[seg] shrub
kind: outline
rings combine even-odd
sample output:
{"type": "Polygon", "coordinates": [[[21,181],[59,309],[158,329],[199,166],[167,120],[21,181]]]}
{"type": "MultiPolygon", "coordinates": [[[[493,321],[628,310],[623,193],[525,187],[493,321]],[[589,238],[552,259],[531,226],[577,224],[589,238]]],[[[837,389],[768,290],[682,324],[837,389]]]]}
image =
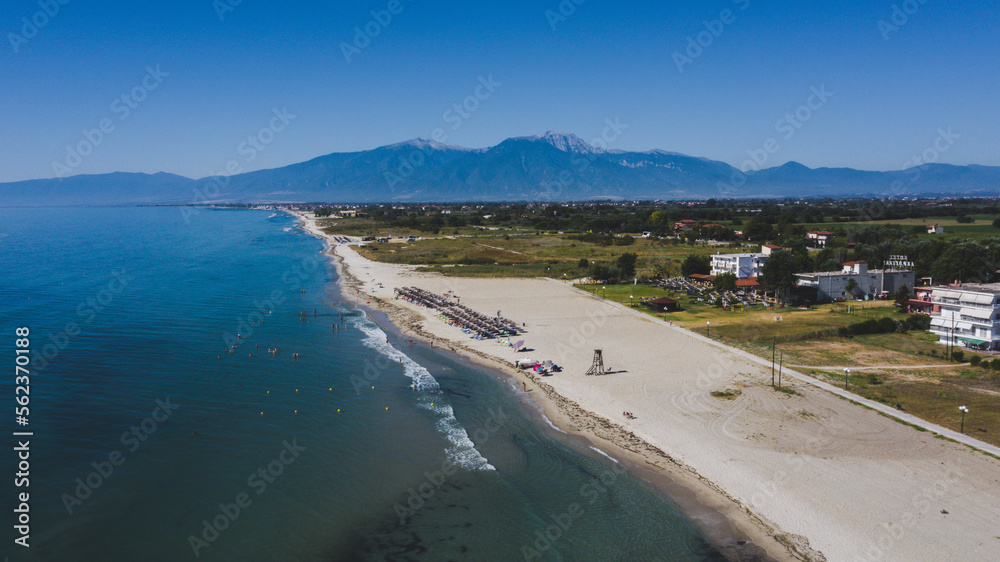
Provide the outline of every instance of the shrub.
{"type": "Polygon", "coordinates": [[[979,366],[981,362],[981,357],[978,355],[971,355],[969,361],[972,366],[979,366]]]}
{"type": "Polygon", "coordinates": [[[458,264],[467,265],[492,265],[496,262],[494,259],[487,257],[476,257],[474,258],[466,256],[467,257],[462,258],[457,261],[458,264]]]}
{"type": "Polygon", "coordinates": [[[927,315],[916,314],[918,315],[909,315],[903,322],[904,326],[904,330],[929,330],[931,318],[927,315]]]}
{"type": "Polygon", "coordinates": [[[963,351],[959,349],[956,349],[952,351],[952,356],[954,360],[958,362],[962,362],[964,358],[964,351],[963,351]]]}
{"type": "Polygon", "coordinates": [[[1000,359],[994,359],[990,364],[990,365],[993,370],[1000,371],[1000,359]]]}
{"type": "Polygon", "coordinates": [[[578,267],[582,269],[587,267],[589,266],[589,262],[587,258],[581,258],[578,263],[578,267]]]}
{"type": "Polygon", "coordinates": [[[888,333],[896,331],[897,325],[895,321],[887,316],[879,319],[871,319],[838,328],[838,335],[845,337],[867,334],[888,333]]]}

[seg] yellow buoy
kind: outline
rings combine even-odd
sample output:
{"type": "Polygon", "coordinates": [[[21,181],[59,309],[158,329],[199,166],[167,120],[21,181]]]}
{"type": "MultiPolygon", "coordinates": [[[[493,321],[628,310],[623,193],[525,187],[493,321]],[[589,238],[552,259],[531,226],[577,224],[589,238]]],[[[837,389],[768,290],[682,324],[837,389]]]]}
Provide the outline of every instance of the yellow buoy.
{"type": "Polygon", "coordinates": [[[298,390],[300,389],[296,389],[296,392],[300,391],[298,390]]]}
{"type": "Polygon", "coordinates": [[[374,389],[376,387],[373,386],[370,388],[374,389]]]}
{"type": "Polygon", "coordinates": [[[388,407],[384,408],[386,409],[387,412],[389,408],[388,407]]]}
{"type": "Polygon", "coordinates": [[[329,390],[332,391],[332,387],[330,387],[329,390]]]}
{"type": "Polygon", "coordinates": [[[342,409],[337,409],[337,412],[340,412],[341,410],[342,409]]]}
{"type": "Polygon", "coordinates": [[[260,415],[263,415],[264,414],[263,410],[261,413],[260,411],[260,415]]]}
{"type": "Polygon", "coordinates": [[[293,412],[297,414],[297,410],[296,410],[293,412]]]}

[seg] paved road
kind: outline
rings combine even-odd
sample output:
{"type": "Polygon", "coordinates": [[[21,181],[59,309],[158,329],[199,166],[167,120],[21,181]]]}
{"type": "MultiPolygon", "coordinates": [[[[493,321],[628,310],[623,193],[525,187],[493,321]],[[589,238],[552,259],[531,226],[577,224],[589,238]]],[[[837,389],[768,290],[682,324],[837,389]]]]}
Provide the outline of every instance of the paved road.
{"type": "Polygon", "coordinates": [[[846,367],[853,371],[860,370],[883,369],[916,369],[939,368],[962,367],[971,365],[968,363],[956,363],[954,364],[918,365],[901,365],[865,366],[855,366],[851,365],[843,366],[823,366],[801,365],[787,365],[791,367],[806,369],[827,370],[843,371],[846,367]]]}

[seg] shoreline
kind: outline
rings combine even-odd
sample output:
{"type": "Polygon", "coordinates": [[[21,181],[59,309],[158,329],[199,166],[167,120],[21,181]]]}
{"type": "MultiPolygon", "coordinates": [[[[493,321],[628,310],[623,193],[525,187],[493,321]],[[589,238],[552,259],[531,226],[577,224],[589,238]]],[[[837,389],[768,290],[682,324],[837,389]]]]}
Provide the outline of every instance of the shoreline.
{"type": "MultiPolygon", "coordinates": [[[[1000,520],[1000,460],[851,403],[837,393],[791,377],[783,393],[770,388],[770,367],[738,351],[650,319],[634,311],[554,280],[448,277],[364,258],[348,244],[336,244],[320,231],[311,216],[293,212],[306,231],[324,240],[326,254],[333,256],[344,294],[383,312],[402,331],[462,355],[477,364],[527,383],[537,404],[556,427],[631,465],[671,499],[685,495],[676,488],[690,490],[695,502],[716,510],[757,546],[778,560],[871,560],[1000,559],[1000,541],[993,522],[1000,520]],[[486,314],[502,308],[504,315],[528,326],[522,336],[532,348],[531,358],[556,361],[565,371],[545,378],[512,367],[522,355],[491,340],[476,340],[436,318],[432,310],[393,298],[394,287],[409,286],[461,296],[461,303],[486,314]],[[595,377],[584,376],[597,347],[614,373],[595,377]],[[730,400],[711,396],[710,391],[736,389],[730,400]],[[638,414],[633,420],[618,419],[624,409],[638,414]]],[[[685,511],[711,537],[711,525],[685,511]]]]}
{"type": "Polygon", "coordinates": [[[433,343],[479,367],[500,376],[534,385],[541,393],[527,396],[536,411],[531,414],[549,422],[541,429],[555,439],[572,441],[579,447],[590,447],[613,462],[620,462],[630,471],[671,500],[692,523],[701,530],[721,555],[730,560],[757,559],[788,560],[826,560],[821,554],[809,551],[799,538],[789,538],[695,471],[621,427],[567,399],[533,373],[515,368],[506,361],[425,331],[420,325],[424,319],[414,312],[363,291],[363,281],[353,274],[326,234],[316,228],[315,222],[299,212],[292,212],[304,230],[324,241],[324,254],[331,257],[341,281],[340,286],[344,297],[354,299],[362,310],[378,310],[398,332],[425,343],[433,343]],[[580,430],[581,419],[589,429],[580,430]],[[630,446],[620,446],[622,441],[630,446]],[[806,553],[799,550],[803,545],[806,553]]]}

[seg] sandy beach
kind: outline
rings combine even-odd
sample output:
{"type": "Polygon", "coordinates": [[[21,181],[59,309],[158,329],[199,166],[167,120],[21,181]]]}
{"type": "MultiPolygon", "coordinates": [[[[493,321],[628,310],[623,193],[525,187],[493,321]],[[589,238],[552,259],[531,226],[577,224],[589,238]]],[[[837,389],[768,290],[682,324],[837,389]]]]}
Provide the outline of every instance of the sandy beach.
{"type": "MultiPolygon", "coordinates": [[[[798,380],[785,379],[795,395],[772,391],[770,370],[738,353],[556,281],[544,279],[465,279],[415,272],[413,268],[373,262],[362,257],[349,245],[330,241],[331,251],[338,259],[346,294],[383,311],[402,330],[514,374],[559,428],[584,436],[610,453],[666,475],[693,491],[700,501],[727,515],[736,527],[778,560],[1000,560],[1000,461],[965,446],[938,438],[798,380]],[[519,353],[492,340],[477,340],[436,318],[432,310],[393,298],[395,287],[414,286],[439,294],[449,291],[465,305],[488,316],[498,313],[525,325],[523,338],[531,352],[519,353]],[[526,358],[553,361],[565,370],[545,377],[514,369],[514,361],[526,358]],[[602,349],[610,375],[585,376],[595,349],[602,349]],[[737,388],[741,393],[731,400],[712,397],[709,392],[737,388]],[[635,413],[635,419],[624,419],[622,411],[635,413]]],[[[310,216],[299,214],[308,232],[323,237],[310,216]]]]}

